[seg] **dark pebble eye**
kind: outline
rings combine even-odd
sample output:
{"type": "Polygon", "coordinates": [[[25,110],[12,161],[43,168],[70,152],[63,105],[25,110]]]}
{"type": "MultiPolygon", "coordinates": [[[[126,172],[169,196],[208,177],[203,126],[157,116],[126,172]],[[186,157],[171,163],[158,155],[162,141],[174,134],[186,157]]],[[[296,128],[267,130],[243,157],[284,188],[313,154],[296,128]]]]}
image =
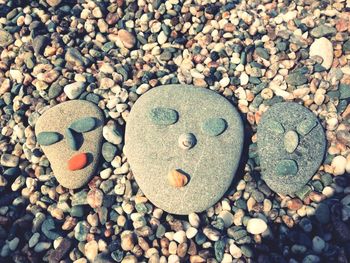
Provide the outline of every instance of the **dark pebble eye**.
{"type": "Polygon", "coordinates": [[[79,133],[84,133],[93,130],[95,127],[96,129],[96,119],[92,117],[84,117],[75,121],[71,124],[69,128],[79,133]]]}
{"type": "Polygon", "coordinates": [[[47,146],[51,145],[60,141],[63,137],[60,133],[56,132],[40,132],[37,136],[37,141],[40,145],[47,146]]]}
{"type": "Polygon", "coordinates": [[[227,127],[227,123],[224,119],[220,118],[210,118],[205,121],[202,126],[202,131],[206,133],[207,135],[212,136],[217,136],[221,134],[225,131],[227,127]]]}
{"type": "Polygon", "coordinates": [[[149,117],[152,122],[157,125],[170,125],[176,123],[179,117],[177,111],[173,109],[164,107],[158,107],[151,109],[149,113],[149,117]]]}

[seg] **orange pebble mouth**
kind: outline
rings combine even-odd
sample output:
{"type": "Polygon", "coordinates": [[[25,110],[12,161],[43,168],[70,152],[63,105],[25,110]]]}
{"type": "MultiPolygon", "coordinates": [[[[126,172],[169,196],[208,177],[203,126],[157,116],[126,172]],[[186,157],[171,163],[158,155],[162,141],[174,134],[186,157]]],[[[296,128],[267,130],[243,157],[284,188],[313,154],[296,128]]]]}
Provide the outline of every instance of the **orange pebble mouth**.
{"type": "Polygon", "coordinates": [[[73,155],[68,161],[68,170],[73,171],[80,170],[87,166],[88,162],[88,157],[87,153],[80,153],[73,155]]]}

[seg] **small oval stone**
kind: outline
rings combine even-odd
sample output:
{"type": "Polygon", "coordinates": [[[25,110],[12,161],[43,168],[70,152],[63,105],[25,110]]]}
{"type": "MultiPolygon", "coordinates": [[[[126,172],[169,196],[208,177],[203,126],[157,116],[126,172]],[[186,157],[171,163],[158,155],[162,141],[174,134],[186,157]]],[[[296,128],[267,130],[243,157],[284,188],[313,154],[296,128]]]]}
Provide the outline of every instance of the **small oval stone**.
{"type": "Polygon", "coordinates": [[[284,129],[282,125],[283,124],[278,123],[280,122],[274,121],[270,121],[268,125],[268,128],[272,131],[276,133],[280,134],[284,133],[284,129]]]}
{"type": "Polygon", "coordinates": [[[90,117],[85,117],[77,120],[72,123],[69,128],[77,132],[83,133],[86,132],[90,131],[94,129],[96,125],[96,121],[94,118],[90,117]]]}
{"type": "Polygon", "coordinates": [[[178,115],[177,111],[174,110],[169,108],[161,107],[157,107],[150,110],[150,115],[149,113],[150,118],[154,124],[159,125],[170,125],[176,123],[178,119],[178,115]]]}
{"type": "Polygon", "coordinates": [[[306,135],[311,132],[312,129],[317,125],[317,121],[316,120],[312,118],[310,118],[303,120],[297,127],[297,132],[301,135],[306,135]]]}
{"type": "Polygon", "coordinates": [[[267,225],[265,221],[259,218],[252,218],[248,220],[247,227],[247,232],[248,232],[255,235],[256,234],[260,234],[267,230],[267,225]]]}
{"type": "Polygon", "coordinates": [[[188,183],[188,179],[186,175],[177,170],[174,169],[169,172],[168,177],[169,184],[177,188],[183,187],[184,186],[188,183]]]}
{"type": "Polygon", "coordinates": [[[77,143],[75,131],[69,128],[67,128],[65,133],[68,144],[71,149],[75,151],[78,150],[78,143],[77,143]]]}
{"type": "Polygon", "coordinates": [[[85,167],[88,161],[87,158],[87,154],[85,153],[79,153],[81,154],[74,155],[68,162],[68,169],[71,171],[79,170],[85,167]]]}
{"type": "Polygon", "coordinates": [[[277,164],[275,168],[276,173],[280,175],[293,175],[297,174],[298,170],[297,163],[293,160],[280,160],[277,164]]]}
{"type": "Polygon", "coordinates": [[[37,141],[40,145],[47,146],[51,145],[61,140],[62,136],[59,133],[55,132],[40,132],[37,136],[37,141]]]}
{"type": "Polygon", "coordinates": [[[297,147],[299,142],[299,138],[297,133],[295,131],[291,130],[287,132],[286,131],[284,138],[284,144],[285,150],[289,153],[293,153],[297,147]]]}
{"type": "Polygon", "coordinates": [[[185,133],[180,135],[178,141],[180,148],[187,150],[193,147],[196,143],[196,137],[191,133],[185,133]]]}
{"type": "Polygon", "coordinates": [[[225,120],[221,118],[212,118],[205,121],[202,127],[203,132],[204,132],[210,136],[217,136],[224,132],[226,130],[227,126],[227,124],[225,120]]]}

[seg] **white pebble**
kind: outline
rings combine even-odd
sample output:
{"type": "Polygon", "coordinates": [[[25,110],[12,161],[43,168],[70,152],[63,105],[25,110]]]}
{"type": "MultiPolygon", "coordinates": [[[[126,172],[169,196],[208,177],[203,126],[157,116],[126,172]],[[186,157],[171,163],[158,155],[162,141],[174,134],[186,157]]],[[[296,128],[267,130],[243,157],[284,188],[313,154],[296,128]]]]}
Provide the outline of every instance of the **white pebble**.
{"type": "Polygon", "coordinates": [[[230,84],[230,80],[229,77],[226,77],[222,78],[219,82],[219,83],[221,87],[225,87],[229,85],[230,84]]]}
{"type": "Polygon", "coordinates": [[[336,176],[341,175],[345,173],[346,164],[347,162],[345,157],[340,155],[337,155],[332,161],[331,166],[333,169],[333,174],[336,176]]]}
{"type": "Polygon", "coordinates": [[[198,215],[194,213],[192,213],[188,215],[189,219],[189,222],[193,227],[198,228],[200,224],[200,219],[198,215]]]}
{"type": "Polygon", "coordinates": [[[233,214],[228,211],[223,211],[219,213],[218,217],[223,219],[225,227],[227,228],[231,226],[233,223],[234,218],[233,214]]]}
{"type": "Polygon", "coordinates": [[[249,76],[244,72],[243,72],[240,77],[240,83],[241,85],[245,85],[248,84],[249,80],[249,76]]]}
{"type": "Polygon", "coordinates": [[[176,232],[173,237],[174,240],[180,244],[186,242],[186,240],[187,240],[185,231],[181,230],[177,232],[176,232]]]}
{"type": "Polygon", "coordinates": [[[267,225],[265,221],[259,218],[252,218],[248,220],[247,227],[247,231],[252,234],[260,234],[267,230],[267,225]]]}
{"type": "Polygon", "coordinates": [[[237,259],[241,257],[242,255],[241,249],[236,245],[235,244],[231,244],[229,248],[230,253],[233,257],[233,258],[237,259]]]}
{"type": "Polygon", "coordinates": [[[320,253],[324,249],[326,244],[324,240],[318,236],[315,236],[312,241],[312,245],[313,249],[316,253],[320,253]]]}

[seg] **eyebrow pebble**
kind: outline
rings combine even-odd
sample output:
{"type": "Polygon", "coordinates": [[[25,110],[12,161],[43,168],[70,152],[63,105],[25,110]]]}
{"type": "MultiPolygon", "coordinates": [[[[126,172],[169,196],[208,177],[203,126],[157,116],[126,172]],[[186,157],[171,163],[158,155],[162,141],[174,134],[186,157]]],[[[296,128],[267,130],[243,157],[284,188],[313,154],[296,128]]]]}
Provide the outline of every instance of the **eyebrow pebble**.
{"type": "Polygon", "coordinates": [[[61,138],[62,138],[60,134],[56,132],[40,132],[37,136],[37,141],[40,145],[47,146],[51,145],[61,140],[61,138]]]}
{"type": "Polygon", "coordinates": [[[77,120],[72,123],[69,128],[77,132],[83,133],[86,132],[90,131],[94,129],[96,125],[96,121],[94,118],[90,117],[85,117],[77,120]]]}

